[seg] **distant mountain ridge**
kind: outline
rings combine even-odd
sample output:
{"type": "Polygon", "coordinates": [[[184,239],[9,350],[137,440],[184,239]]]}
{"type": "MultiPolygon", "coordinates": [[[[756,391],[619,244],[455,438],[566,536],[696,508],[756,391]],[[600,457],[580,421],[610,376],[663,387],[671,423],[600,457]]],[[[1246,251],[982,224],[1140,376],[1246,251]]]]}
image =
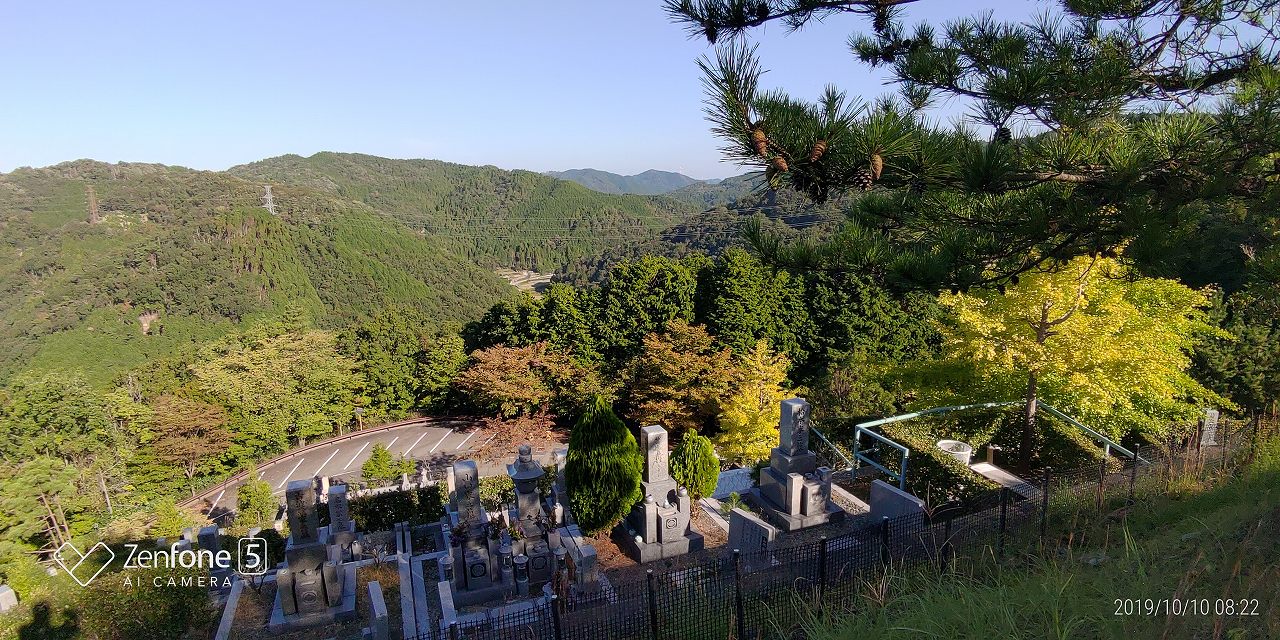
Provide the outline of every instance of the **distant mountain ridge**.
{"type": "Polygon", "coordinates": [[[458,253],[447,239],[424,236],[372,206],[315,186],[274,183],[277,216],[261,207],[262,184],[228,174],[152,164],[110,163],[81,160],[38,169],[22,168],[0,176],[0,318],[0,379],[21,370],[81,370],[87,379],[106,383],[118,372],[231,331],[243,320],[299,309],[326,328],[337,328],[376,309],[391,306],[410,307],[442,322],[466,322],[513,291],[490,271],[458,253]]]}
{"type": "Polygon", "coordinates": [[[687,201],[658,196],[604,194],[570,181],[523,170],[508,171],[491,166],[478,167],[424,159],[391,159],[362,154],[323,152],[307,157],[286,155],[232,167],[225,172],[257,184],[283,184],[315,189],[343,199],[364,203],[428,237],[437,238],[454,252],[486,266],[550,271],[580,258],[620,245],[638,242],[653,237],[666,228],[697,216],[700,209],[687,201]]]}
{"type": "Polygon", "coordinates": [[[635,175],[624,175],[588,168],[563,171],[548,171],[543,174],[559,179],[571,181],[598,192],[612,194],[657,195],[666,194],[691,185],[705,182],[679,173],[651,169],[635,175]]]}

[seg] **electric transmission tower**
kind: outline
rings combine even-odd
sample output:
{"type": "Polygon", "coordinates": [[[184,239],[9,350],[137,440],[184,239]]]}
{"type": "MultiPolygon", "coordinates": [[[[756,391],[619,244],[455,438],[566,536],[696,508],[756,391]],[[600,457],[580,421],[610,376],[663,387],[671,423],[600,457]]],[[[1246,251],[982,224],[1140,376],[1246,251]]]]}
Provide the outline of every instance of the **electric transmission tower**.
{"type": "Polygon", "coordinates": [[[273,198],[272,190],[270,185],[264,185],[264,194],[262,198],[262,206],[270,212],[273,216],[277,215],[273,198]]]}

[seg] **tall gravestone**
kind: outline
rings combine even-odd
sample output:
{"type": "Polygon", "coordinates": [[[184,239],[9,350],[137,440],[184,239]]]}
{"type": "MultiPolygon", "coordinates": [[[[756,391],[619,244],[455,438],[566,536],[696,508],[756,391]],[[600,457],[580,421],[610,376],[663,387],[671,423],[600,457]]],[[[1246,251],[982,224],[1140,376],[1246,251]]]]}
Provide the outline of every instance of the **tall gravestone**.
{"type": "Polygon", "coordinates": [[[831,470],[817,465],[816,457],[808,448],[811,425],[811,405],[801,397],[782,401],[779,428],[780,445],[771,451],[770,466],[761,471],[758,487],[751,491],[752,498],[767,519],[784,531],[791,531],[842,519],[845,513],[830,500],[832,480],[831,470]]]}
{"type": "Polygon", "coordinates": [[[289,482],[286,491],[286,499],[287,519],[290,531],[290,540],[296,545],[317,541],[319,524],[314,486],[310,480],[296,480],[289,482]]]}
{"type": "Polygon", "coordinates": [[[1201,432],[1201,440],[1200,444],[1203,446],[1212,446],[1217,444],[1217,432],[1219,421],[1219,411],[1215,409],[1205,409],[1205,414],[1203,420],[1203,424],[1201,432]]]}
{"type": "Polygon", "coordinates": [[[492,556],[484,529],[487,518],[480,499],[478,467],[474,461],[464,460],[452,464],[450,476],[452,480],[454,507],[457,516],[458,532],[461,536],[454,565],[461,568],[458,586],[470,590],[486,589],[492,586],[492,556]]]}
{"type": "Polygon", "coordinates": [[[355,523],[351,520],[347,485],[333,485],[328,488],[327,505],[329,516],[329,522],[328,531],[329,543],[337,547],[339,555],[344,559],[352,559],[356,540],[355,523]]]}
{"type": "Polygon", "coordinates": [[[277,596],[270,626],[275,631],[347,618],[354,615],[354,568],[345,572],[337,563],[329,559],[327,539],[318,525],[317,503],[314,483],[310,480],[297,480],[289,483],[286,490],[287,519],[290,527],[290,534],[285,551],[285,567],[276,572],[277,596]]]}
{"type": "Polygon", "coordinates": [[[660,425],[644,426],[640,431],[640,444],[645,456],[642,485],[643,500],[634,507],[625,520],[615,530],[614,534],[622,548],[640,563],[684,554],[703,549],[703,537],[691,528],[692,499],[685,488],[679,486],[669,472],[668,434],[660,425]]]}

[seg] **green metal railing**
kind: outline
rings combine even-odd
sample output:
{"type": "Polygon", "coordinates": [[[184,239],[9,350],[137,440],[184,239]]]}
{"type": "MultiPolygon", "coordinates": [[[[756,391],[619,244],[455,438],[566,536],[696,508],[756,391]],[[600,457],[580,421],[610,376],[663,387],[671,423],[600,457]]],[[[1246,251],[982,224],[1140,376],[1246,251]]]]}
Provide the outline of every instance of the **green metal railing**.
{"type": "MultiPolygon", "coordinates": [[[[823,435],[815,429],[811,431],[853,469],[857,469],[864,463],[876,468],[898,482],[899,487],[905,491],[910,449],[870,429],[874,427],[927,416],[967,410],[999,408],[1023,404],[1024,400],[1014,401],[990,402],[938,407],[854,424],[853,460],[851,460],[823,435]],[[903,455],[897,472],[879,463],[862,452],[861,443],[863,435],[896,449],[903,455]]],[[[1145,459],[1099,432],[1083,424],[1049,404],[1038,401],[1036,407],[1043,408],[1045,412],[1082,431],[1091,437],[1103,447],[1105,456],[1109,457],[1113,451],[1139,463],[1148,463],[1145,459]]]]}

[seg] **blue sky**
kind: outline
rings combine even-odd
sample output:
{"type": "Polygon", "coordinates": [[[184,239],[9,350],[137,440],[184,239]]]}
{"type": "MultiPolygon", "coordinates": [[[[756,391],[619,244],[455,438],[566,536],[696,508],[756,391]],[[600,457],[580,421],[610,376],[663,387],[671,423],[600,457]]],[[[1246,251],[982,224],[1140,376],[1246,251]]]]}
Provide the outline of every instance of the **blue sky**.
{"type": "MultiPolygon", "coordinates": [[[[316,2],[67,2],[48,0],[0,4],[0,54],[4,92],[0,102],[0,172],[87,157],[101,160],[156,162],[213,170],[285,153],[309,154],[323,150],[360,152],[393,157],[421,157],[541,171],[588,167],[632,174],[653,167],[710,179],[739,172],[721,161],[701,110],[702,93],[694,60],[711,49],[668,21],[658,0],[443,2],[426,1],[316,2]]],[[[753,34],[768,70],[763,84],[813,98],[828,81],[867,98],[886,92],[882,78],[856,62],[845,48],[848,34],[866,28],[859,18],[840,17],[789,35],[778,25],[753,34]]],[[[911,10],[911,18],[936,20],[987,8],[1014,19],[1044,9],[1044,2],[1009,0],[975,3],[926,0],[911,10]]]]}

